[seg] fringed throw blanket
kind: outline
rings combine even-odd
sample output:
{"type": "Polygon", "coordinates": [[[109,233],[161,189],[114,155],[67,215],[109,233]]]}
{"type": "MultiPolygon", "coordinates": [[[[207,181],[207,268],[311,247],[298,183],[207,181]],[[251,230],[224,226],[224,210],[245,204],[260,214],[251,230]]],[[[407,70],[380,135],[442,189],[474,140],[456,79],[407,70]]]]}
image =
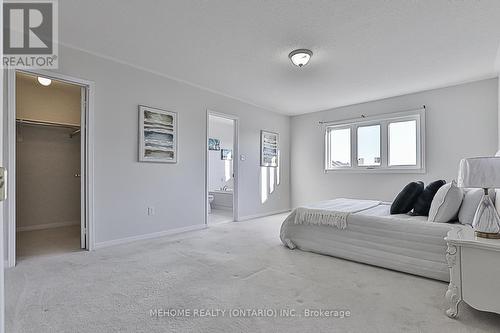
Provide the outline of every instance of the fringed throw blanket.
{"type": "Polygon", "coordinates": [[[378,206],[382,202],[378,201],[350,199],[338,198],[340,199],[329,200],[297,208],[295,212],[295,224],[327,225],[335,227],[339,229],[345,229],[347,226],[347,217],[351,214],[355,213],[378,206]]]}

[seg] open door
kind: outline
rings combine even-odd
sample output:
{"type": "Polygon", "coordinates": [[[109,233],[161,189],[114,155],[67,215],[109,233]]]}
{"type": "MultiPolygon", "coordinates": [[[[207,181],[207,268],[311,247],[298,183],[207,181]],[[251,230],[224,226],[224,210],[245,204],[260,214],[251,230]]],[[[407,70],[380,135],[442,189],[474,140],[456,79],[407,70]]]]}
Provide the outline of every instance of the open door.
{"type": "MultiPolygon", "coordinates": [[[[80,151],[73,156],[80,156],[80,161],[73,165],[73,169],[68,173],[68,177],[75,177],[73,184],[78,184],[80,188],[80,197],[71,197],[81,202],[74,202],[80,210],[72,221],[80,219],[80,241],[78,245],[78,234],[73,233],[75,247],[88,250],[92,248],[92,210],[92,190],[93,180],[88,178],[92,176],[92,157],[93,141],[89,132],[93,129],[89,122],[94,120],[89,113],[92,112],[92,82],[41,70],[13,70],[8,72],[8,84],[7,133],[2,138],[7,141],[4,146],[8,152],[2,156],[7,156],[6,163],[9,171],[9,180],[15,179],[16,163],[16,126],[17,122],[27,127],[28,121],[17,118],[16,97],[18,92],[16,88],[16,76],[35,77],[39,76],[50,78],[54,83],[75,86],[78,95],[74,97],[80,101],[80,115],[70,121],[47,121],[46,128],[58,127],[71,129],[69,136],[80,151]],[[81,120],[78,125],[76,119],[81,120]]],[[[16,201],[16,182],[10,182],[7,204],[3,206],[8,227],[8,253],[8,267],[14,267],[16,260],[16,217],[15,213],[16,201]]],[[[36,126],[42,126],[42,119],[35,119],[28,125],[35,126],[34,122],[37,121],[36,126]]]]}
{"type": "MultiPolygon", "coordinates": [[[[4,263],[5,259],[4,254],[4,204],[7,191],[6,192],[7,183],[6,170],[2,169],[0,172],[0,238],[0,333],[4,333],[4,301],[5,297],[4,286],[4,263]]],[[[0,80],[0,105],[2,105],[0,112],[0,128],[2,128],[2,133],[0,136],[0,167],[4,167],[3,153],[4,149],[4,136],[5,134],[3,130],[4,126],[3,122],[5,109],[3,101],[4,81],[0,80]]],[[[0,49],[2,44],[2,38],[0,35],[0,49]]],[[[2,17],[2,9],[0,6],[0,17],[2,17]]]]}
{"type": "Polygon", "coordinates": [[[87,92],[88,92],[86,87],[81,87],[81,108],[80,135],[80,146],[81,144],[80,153],[81,154],[80,161],[80,172],[81,192],[80,196],[81,206],[80,210],[81,216],[81,249],[88,249],[88,238],[87,215],[87,205],[86,200],[87,196],[86,169],[87,158],[86,135],[86,121],[87,96],[87,92]]]}

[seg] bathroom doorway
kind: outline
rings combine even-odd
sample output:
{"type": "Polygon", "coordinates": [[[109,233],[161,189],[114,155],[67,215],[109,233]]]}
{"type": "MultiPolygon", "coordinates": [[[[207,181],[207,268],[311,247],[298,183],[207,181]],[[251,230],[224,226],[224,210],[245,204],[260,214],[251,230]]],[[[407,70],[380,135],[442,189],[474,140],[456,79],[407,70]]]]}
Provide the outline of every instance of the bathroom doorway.
{"type": "Polygon", "coordinates": [[[207,134],[206,195],[207,200],[206,211],[207,213],[206,224],[215,224],[235,221],[238,219],[237,208],[237,192],[238,146],[237,142],[238,138],[238,119],[234,116],[208,111],[207,114],[207,134]]]}

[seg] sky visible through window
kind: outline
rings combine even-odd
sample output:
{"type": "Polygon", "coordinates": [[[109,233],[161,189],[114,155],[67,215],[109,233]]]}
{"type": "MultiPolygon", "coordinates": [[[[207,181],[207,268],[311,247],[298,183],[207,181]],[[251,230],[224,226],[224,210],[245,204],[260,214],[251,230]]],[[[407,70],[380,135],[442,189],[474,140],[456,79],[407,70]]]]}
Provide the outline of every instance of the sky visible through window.
{"type": "Polygon", "coordinates": [[[389,166],[396,166],[417,165],[417,160],[416,123],[415,119],[410,121],[398,122],[390,123],[388,127],[389,135],[389,166]]]}
{"type": "Polygon", "coordinates": [[[331,167],[351,166],[351,132],[350,128],[345,128],[343,129],[335,129],[330,132],[330,160],[331,167]]]}
{"type": "Polygon", "coordinates": [[[378,166],[381,164],[380,151],[380,125],[373,125],[369,126],[358,127],[357,131],[358,145],[357,149],[358,157],[358,166],[378,166]]]}
{"type": "MultiPolygon", "coordinates": [[[[361,167],[382,166],[381,146],[381,133],[382,127],[379,123],[373,125],[345,128],[335,128],[330,130],[329,135],[329,145],[330,149],[329,160],[329,168],[347,167],[351,167],[351,128],[356,133],[356,141],[352,143],[357,144],[357,165],[361,167]]],[[[417,120],[403,121],[389,122],[387,125],[387,140],[389,156],[385,158],[388,166],[417,166],[417,120]]]]}

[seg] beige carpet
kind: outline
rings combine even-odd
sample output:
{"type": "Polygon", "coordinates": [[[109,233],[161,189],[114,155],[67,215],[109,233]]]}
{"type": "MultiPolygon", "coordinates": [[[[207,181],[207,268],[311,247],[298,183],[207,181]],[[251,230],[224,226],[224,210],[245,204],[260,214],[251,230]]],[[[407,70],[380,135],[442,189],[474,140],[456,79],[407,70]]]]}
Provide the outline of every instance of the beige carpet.
{"type": "Polygon", "coordinates": [[[500,315],[476,311],[465,304],[461,305],[458,320],[452,320],[445,316],[445,283],[333,258],[284,248],[278,238],[280,223],[284,214],[245,222],[222,224],[207,229],[159,239],[137,242],[90,252],[76,252],[27,258],[6,273],[7,332],[285,332],[498,332],[500,325],[500,315]],[[350,317],[304,318],[305,309],[350,310],[350,317]],[[191,311],[189,316],[163,317],[151,317],[151,309],[171,309],[191,311]],[[194,310],[226,310],[225,316],[208,317],[194,316],[194,310]],[[295,310],[295,317],[265,317],[281,309],[295,310]]]}
{"type": "Polygon", "coordinates": [[[212,209],[211,211],[212,212],[208,214],[208,223],[214,225],[212,224],[216,224],[226,222],[233,221],[233,212],[230,210],[228,210],[212,209]]]}
{"type": "Polygon", "coordinates": [[[32,257],[43,256],[47,256],[78,251],[83,251],[80,247],[80,225],[74,225],[70,226],[47,229],[18,232],[16,233],[16,258],[18,263],[32,257]]]}

